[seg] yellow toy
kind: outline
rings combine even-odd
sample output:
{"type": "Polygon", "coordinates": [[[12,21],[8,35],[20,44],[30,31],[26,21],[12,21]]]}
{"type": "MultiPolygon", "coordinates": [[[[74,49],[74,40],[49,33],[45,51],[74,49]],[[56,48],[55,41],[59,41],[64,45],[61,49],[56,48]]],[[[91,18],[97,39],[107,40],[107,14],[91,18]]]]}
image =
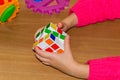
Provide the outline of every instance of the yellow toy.
{"type": "Polygon", "coordinates": [[[18,0],[0,0],[0,23],[3,23],[7,21],[9,22],[14,18],[15,18],[17,13],[19,12],[19,4],[18,0]]]}

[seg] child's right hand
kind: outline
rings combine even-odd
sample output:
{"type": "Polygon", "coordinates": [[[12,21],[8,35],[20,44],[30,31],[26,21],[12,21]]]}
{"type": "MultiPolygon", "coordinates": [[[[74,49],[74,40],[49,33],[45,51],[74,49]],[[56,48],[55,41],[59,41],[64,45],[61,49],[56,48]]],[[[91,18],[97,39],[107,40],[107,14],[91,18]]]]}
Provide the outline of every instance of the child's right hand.
{"type": "Polygon", "coordinates": [[[69,75],[79,78],[87,78],[89,73],[89,67],[88,65],[80,64],[76,61],[75,60],[72,55],[71,49],[70,46],[70,37],[67,35],[65,39],[64,45],[65,51],[64,49],[64,53],[60,54],[52,52],[54,53],[52,53],[45,51],[40,50],[39,48],[35,47],[36,56],[42,63],[46,65],[51,66],[69,75]]]}
{"type": "Polygon", "coordinates": [[[78,64],[74,59],[72,55],[71,48],[70,50],[70,45],[69,36],[67,35],[65,39],[65,44],[64,45],[65,49],[64,53],[60,54],[52,52],[54,53],[52,53],[45,51],[40,50],[38,47],[35,47],[36,56],[43,64],[48,65],[60,70],[61,71],[70,75],[74,75],[75,74],[74,70],[77,68],[75,67],[79,65],[78,64]]]}

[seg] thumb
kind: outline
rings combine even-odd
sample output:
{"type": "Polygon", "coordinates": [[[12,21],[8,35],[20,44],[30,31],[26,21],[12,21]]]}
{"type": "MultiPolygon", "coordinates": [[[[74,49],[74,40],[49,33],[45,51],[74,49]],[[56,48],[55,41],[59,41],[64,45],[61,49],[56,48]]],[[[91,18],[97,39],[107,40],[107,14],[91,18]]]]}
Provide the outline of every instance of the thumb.
{"type": "Polygon", "coordinates": [[[71,51],[70,46],[70,37],[71,36],[67,35],[64,42],[64,46],[65,52],[70,52],[71,51]]]}

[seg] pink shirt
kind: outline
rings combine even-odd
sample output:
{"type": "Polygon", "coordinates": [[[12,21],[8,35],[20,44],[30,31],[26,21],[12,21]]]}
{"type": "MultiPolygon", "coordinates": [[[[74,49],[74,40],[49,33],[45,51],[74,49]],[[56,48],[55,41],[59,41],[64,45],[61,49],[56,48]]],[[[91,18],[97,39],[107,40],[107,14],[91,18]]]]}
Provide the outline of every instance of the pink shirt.
{"type": "Polygon", "coordinates": [[[95,23],[99,21],[99,22],[107,20],[114,20],[116,18],[120,18],[120,0],[78,0],[78,2],[71,8],[70,12],[74,12],[78,18],[78,22],[77,26],[82,26],[87,25],[93,23],[95,23]]]}
{"type": "MultiPolygon", "coordinates": [[[[106,20],[113,20],[117,18],[120,18],[120,0],[78,0],[78,2],[71,8],[70,13],[74,12],[76,15],[78,19],[78,22],[77,27],[83,26],[94,23],[98,22],[102,22],[106,20]]],[[[99,59],[96,59],[88,61],[88,63],[90,66],[90,71],[89,75],[88,80],[120,80],[120,56],[116,57],[112,57],[99,59]]]]}

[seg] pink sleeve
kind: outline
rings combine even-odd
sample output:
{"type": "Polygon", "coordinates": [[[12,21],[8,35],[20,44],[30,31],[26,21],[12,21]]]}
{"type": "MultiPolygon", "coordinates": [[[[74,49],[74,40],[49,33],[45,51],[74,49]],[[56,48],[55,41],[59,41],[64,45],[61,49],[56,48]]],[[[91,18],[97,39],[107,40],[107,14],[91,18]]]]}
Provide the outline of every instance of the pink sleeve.
{"type": "Polygon", "coordinates": [[[90,71],[88,80],[120,80],[120,56],[118,57],[112,57],[100,59],[92,60],[91,59],[88,63],[90,66],[90,71]]]}
{"type": "Polygon", "coordinates": [[[120,18],[120,5],[119,7],[120,3],[120,0],[78,0],[78,2],[70,9],[70,13],[74,12],[76,15],[78,19],[78,23],[77,26],[83,26],[94,23],[104,21],[108,19],[109,20],[114,20],[116,18],[120,18]]]}

